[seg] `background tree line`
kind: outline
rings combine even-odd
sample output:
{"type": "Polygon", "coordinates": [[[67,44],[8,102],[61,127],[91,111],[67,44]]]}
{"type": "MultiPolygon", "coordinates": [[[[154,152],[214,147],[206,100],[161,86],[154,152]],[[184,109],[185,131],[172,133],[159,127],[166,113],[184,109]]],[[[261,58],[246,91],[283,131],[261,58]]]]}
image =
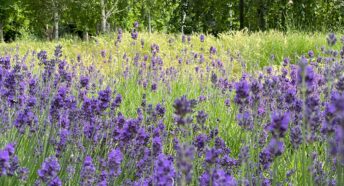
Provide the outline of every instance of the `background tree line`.
{"type": "Polygon", "coordinates": [[[171,33],[182,32],[189,34],[195,32],[202,32],[216,35],[226,31],[246,29],[250,31],[262,31],[272,29],[277,29],[283,31],[293,30],[312,31],[334,31],[342,29],[344,24],[344,0],[339,0],[0,0],[0,41],[12,41],[19,37],[30,36],[48,39],[56,39],[67,34],[72,35],[77,35],[87,40],[89,36],[114,31],[120,28],[129,31],[136,20],[140,23],[139,29],[149,32],[159,31],[171,33]]]}

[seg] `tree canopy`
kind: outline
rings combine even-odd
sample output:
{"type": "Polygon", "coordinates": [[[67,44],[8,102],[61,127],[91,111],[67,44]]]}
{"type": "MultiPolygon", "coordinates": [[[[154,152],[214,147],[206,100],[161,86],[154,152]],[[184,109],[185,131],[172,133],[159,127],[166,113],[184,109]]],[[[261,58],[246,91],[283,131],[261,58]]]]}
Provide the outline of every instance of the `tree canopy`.
{"type": "Polygon", "coordinates": [[[208,33],[216,35],[222,32],[245,29],[252,31],[262,31],[273,29],[285,31],[292,30],[315,31],[335,31],[343,28],[344,22],[344,1],[340,0],[82,0],[0,0],[0,41],[11,41],[24,34],[28,34],[47,39],[55,39],[66,34],[77,34],[81,37],[88,38],[88,36],[114,31],[119,28],[129,31],[136,20],[140,23],[139,29],[149,32],[162,32],[175,33],[182,32],[189,34],[196,32],[208,33]]]}

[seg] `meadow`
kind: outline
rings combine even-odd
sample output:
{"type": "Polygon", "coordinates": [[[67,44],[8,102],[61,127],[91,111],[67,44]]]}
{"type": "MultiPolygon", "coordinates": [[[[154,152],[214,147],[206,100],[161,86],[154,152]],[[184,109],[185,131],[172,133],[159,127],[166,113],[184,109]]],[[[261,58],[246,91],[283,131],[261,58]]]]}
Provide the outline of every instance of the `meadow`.
{"type": "Polygon", "coordinates": [[[180,185],[344,185],[344,37],[339,33],[334,34],[293,32],[285,33],[275,31],[254,33],[232,32],[221,34],[216,38],[210,35],[198,34],[191,35],[139,33],[135,31],[131,33],[120,32],[92,38],[88,43],[74,38],[66,38],[51,42],[35,40],[21,40],[7,44],[0,44],[0,170],[0,185],[131,185],[135,186],[180,185]]]}

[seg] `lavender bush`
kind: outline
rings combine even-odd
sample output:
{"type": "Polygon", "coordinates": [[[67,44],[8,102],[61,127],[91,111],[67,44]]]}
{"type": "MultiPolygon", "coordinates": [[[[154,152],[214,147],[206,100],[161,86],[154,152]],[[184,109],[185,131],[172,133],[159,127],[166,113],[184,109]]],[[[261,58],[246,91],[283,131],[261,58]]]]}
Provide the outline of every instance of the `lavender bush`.
{"type": "MultiPolygon", "coordinates": [[[[327,39],[328,45],[320,50],[310,51],[296,59],[285,58],[277,65],[256,69],[254,73],[247,68],[244,58],[240,54],[227,51],[224,60],[223,48],[210,47],[205,49],[208,35],[200,35],[197,41],[188,36],[168,39],[170,51],[163,51],[156,42],[149,47],[136,28],[136,22],[129,37],[124,37],[122,29],[118,31],[113,49],[102,49],[93,54],[94,60],[81,56],[65,56],[63,46],[58,45],[51,56],[46,50],[28,50],[25,55],[19,55],[19,50],[5,50],[0,59],[0,131],[0,185],[138,185],[206,185],[344,185],[344,45],[337,42],[336,35],[330,34],[327,39]],[[183,49],[174,56],[167,54],[177,45],[183,49]],[[124,40],[130,40],[129,52],[123,52],[124,40]],[[107,65],[108,69],[101,69],[102,65],[107,65]],[[339,45],[343,45],[340,50],[335,49],[339,45]]],[[[270,60],[276,60],[274,55],[270,60]]]]}

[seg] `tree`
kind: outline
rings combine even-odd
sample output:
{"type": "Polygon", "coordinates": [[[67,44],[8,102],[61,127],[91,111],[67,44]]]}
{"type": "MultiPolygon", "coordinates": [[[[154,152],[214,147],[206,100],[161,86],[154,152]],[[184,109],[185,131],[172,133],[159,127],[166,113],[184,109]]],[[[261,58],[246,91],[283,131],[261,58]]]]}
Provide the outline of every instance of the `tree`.
{"type": "Polygon", "coordinates": [[[300,30],[313,31],[317,30],[328,31],[335,31],[343,28],[344,22],[344,1],[337,0],[219,0],[108,0],[0,0],[0,42],[4,41],[4,34],[7,41],[9,37],[14,38],[28,30],[38,36],[44,36],[48,39],[57,39],[66,32],[71,34],[76,33],[83,35],[85,40],[88,40],[88,36],[107,32],[119,26],[125,30],[130,30],[134,21],[140,22],[140,29],[145,29],[150,33],[155,31],[182,32],[186,34],[190,34],[194,32],[204,32],[216,34],[230,30],[238,30],[247,27],[250,31],[277,29],[286,31],[289,28],[300,30]]]}
{"type": "Polygon", "coordinates": [[[29,12],[28,16],[29,16],[34,20],[33,22],[35,29],[45,28],[44,33],[48,39],[51,37],[48,33],[49,31],[49,26],[52,25],[53,29],[53,35],[52,37],[57,40],[59,37],[59,24],[61,20],[61,13],[66,9],[68,4],[71,1],[67,0],[33,0],[35,1],[29,0],[25,0],[26,7],[28,8],[29,12]]]}
{"type": "Polygon", "coordinates": [[[97,23],[99,23],[100,18],[98,9],[99,9],[97,5],[99,0],[82,0],[84,1],[76,0],[70,0],[67,11],[65,11],[66,15],[63,19],[70,24],[71,24],[75,26],[75,30],[73,30],[73,34],[74,33],[78,31],[81,31],[83,35],[83,39],[86,41],[90,40],[89,39],[89,34],[93,34],[92,35],[96,34],[97,23]],[[80,11],[75,11],[77,9],[80,11]]]}
{"type": "Polygon", "coordinates": [[[244,6],[245,8],[244,0],[239,0],[239,15],[240,29],[243,29],[245,27],[244,24],[244,6]]]}
{"type": "Polygon", "coordinates": [[[0,0],[0,42],[8,41],[12,41],[16,39],[17,37],[21,35],[24,30],[26,31],[29,26],[29,21],[26,16],[26,12],[24,8],[21,0],[0,0]]]}
{"type": "Polygon", "coordinates": [[[170,0],[134,0],[131,5],[130,14],[128,15],[128,19],[134,21],[139,21],[142,26],[150,33],[151,33],[156,30],[157,31],[167,30],[168,26],[169,26],[168,23],[173,15],[172,13],[175,8],[177,3],[170,0]]]}
{"type": "Polygon", "coordinates": [[[160,3],[156,0],[141,0],[140,4],[141,6],[141,15],[143,19],[142,22],[143,23],[146,25],[147,25],[147,29],[149,33],[152,33],[152,19],[154,19],[154,10],[156,10],[156,5],[157,5],[160,3]]]}
{"type": "Polygon", "coordinates": [[[287,29],[286,21],[287,11],[287,0],[282,0],[281,3],[282,3],[280,13],[281,11],[281,26],[283,31],[286,31],[287,29]]]}
{"type": "Polygon", "coordinates": [[[4,27],[8,22],[8,18],[9,20],[11,8],[13,1],[9,0],[0,0],[0,5],[1,3],[0,10],[0,43],[3,42],[4,42],[4,27]]]}
{"type": "Polygon", "coordinates": [[[123,8],[124,9],[119,9],[119,6],[120,0],[98,0],[100,1],[101,19],[101,31],[102,33],[106,33],[108,29],[108,19],[112,16],[114,16],[118,13],[122,12],[122,11],[126,10],[127,7],[123,8]]]}
{"type": "Polygon", "coordinates": [[[257,8],[257,14],[259,29],[264,31],[266,28],[265,13],[266,15],[266,7],[268,6],[265,1],[266,0],[258,0],[258,4],[256,8],[257,8]]]}

